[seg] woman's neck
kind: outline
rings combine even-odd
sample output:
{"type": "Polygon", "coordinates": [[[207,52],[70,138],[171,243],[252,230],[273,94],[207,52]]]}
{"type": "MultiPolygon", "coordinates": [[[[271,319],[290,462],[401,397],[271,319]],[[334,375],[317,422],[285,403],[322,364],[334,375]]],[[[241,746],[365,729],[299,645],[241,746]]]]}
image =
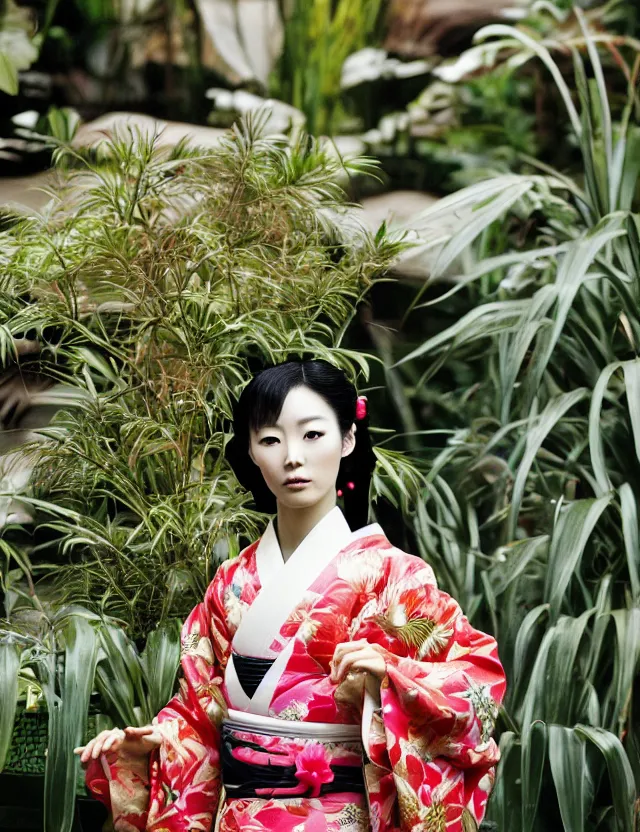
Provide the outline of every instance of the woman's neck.
{"type": "Polygon", "coordinates": [[[307,508],[293,508],[279,504],[277,508],[277,536],[285,563],[302,541],[316,525],[321,520],[336,506],[335,494],[329,493],[326,498],[314,505],[307,508]]]}

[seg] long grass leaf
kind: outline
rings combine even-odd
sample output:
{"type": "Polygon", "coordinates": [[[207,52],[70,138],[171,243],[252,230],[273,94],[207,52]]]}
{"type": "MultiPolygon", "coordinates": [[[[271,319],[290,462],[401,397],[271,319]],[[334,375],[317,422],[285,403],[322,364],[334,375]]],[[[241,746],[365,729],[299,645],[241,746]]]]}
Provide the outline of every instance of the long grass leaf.
{"type": "Polygon", "coordinates": [[[625,546],[630,585],[634,603],[640,603],[640,548],[637,499],[629,483],[624,483],[619,489],[623,535],[625,546]]]}
{"type": "Polygon", "coordinates": [[[573,729],[558,725],[549,725],[549,760],[563,825],[565,832],[584,832],[586,820],[593,797],[593,787],[586,764],[586,745],[582,736],[573,729]]]}
{"type": "Polygon", "coordinates": [[[545,582],[544,597],[550,606],[550,614],[552,621],[557,619],[568,586],[577,571],[586,545],[591,534],[602,514],[611,502],[614,495],[608,493],[596,499],[577,500],[569,505],[560,512],[557,523],[552,535],[547,573],[545,582]]]}
{"type": "Polygon", "coordinates": [[[528,726],[523,726],[521,758],[522,804],[522,832],[533,832],[536,816],[540,796],[547,753],[547,725],[539,720],[528,726]]]}
{"type": "Polygon", "coordinates": [[[0,773],[4,767],[7,756],[11,743],[15,717],[17,707],[18,677],[21,665],[21,650],[16,642],[9,636],[3,636],[0,642],[0,700],[2,704],[0,708],[0,773]]]}
{"type": "Polygon", "coordinates": [[[509,539],[515,540],[519,514],[527,479],[533,462],[543,443],[548,435],[567,412],[578,403],[585,398],[587,391],[582,388],[561,395],[550,401],[542,412],[533,422],[527,434],[524,454],[518,468],[514,484],[508,523],[508,529],[509,539]]]}
{"type": "Polygon", "coordinates": [[[73,752],[74,747],[81,745],[84,738],[90,694],[92,689],[97,652],[97,641],[94,627],[84,617],[72,615],[68,620],[62,632],[64,640],[64,666],[59,695],[52,695],[51,685],[46,687],[49,716],[49,739],[45,773],[44,796],[44,832],[71,832],[74,820],[76,787],[79,771],[79,759],[73,752]]]}
{"type": "Polygon", "coordinates": [[[602,370],[594,388],[591,399],[589,417],[589,446],[593,473],[601,494],[610,490],[612,486],[607,470],[604,452],[603,434],[601,423],[601,414],[604,397],[612,375],[621,366],[621,362],[613,362],[602,370]]]}
{"type": "Polygon", "coordinates": [[[620,832],[634,832],[634,808],[636,799],[635,784],[631,766],[620,740],[613,734],[601,728],[583,725],[578,725],[574,730],[593,744],[601,752],[605,759],[608,771],[613,803],[616,830],[620,832]]]}

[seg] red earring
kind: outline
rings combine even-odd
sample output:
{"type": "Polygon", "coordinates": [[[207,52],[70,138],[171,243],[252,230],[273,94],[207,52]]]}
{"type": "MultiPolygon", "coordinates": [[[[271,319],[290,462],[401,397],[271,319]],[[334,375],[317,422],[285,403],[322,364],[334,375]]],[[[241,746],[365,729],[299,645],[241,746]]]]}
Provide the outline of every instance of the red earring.
{"type": "Polygon", "coordinates": [[[343,491],[340,489],[338,489],[337,492],[337,497],[340,498],[343,496],[343,491]]]}

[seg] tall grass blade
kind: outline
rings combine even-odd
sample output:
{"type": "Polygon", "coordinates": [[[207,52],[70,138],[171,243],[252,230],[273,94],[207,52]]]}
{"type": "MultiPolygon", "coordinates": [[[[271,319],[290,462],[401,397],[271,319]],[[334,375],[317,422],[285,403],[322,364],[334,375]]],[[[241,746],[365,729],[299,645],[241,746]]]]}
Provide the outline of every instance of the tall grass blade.
{"type": "Polygon", "coordinates": [[[579,500],[570,504],[560,512],[551,540],[549,560],[545,583],[544,598],[549,603],[551,620],[556,620],[560,612],[567,588],[578,569],[586,544],[603,512],[612,501],[613,496],[610,492],[596,499],[579,500]]]}
{"type": "Polygon", "coordinates": [[[548,435],[567,412],[579,402],[585,398],[587,391],[583,387],[561,395],[551,400],[539,416],[532,420],[531,428],[527,431],[525,450],[518,468],[514,484],[508,523],[508,533],[511,540],[515,539],[520,509],[526,483],[530,470],[535,458],[548,435]]]}
{"type": "Polygon", "coordinates": [[[543,779],[544,770],[547,754],[547,726],[542,721],[537,721],[528,726],[523,726],[521,759],[522,801],[522,832],[532,832],[535,822],[543,779]]]}
{"type": "Polygon", "coordinates": [[[70,832],[74,821],[76,787],[79,771],[79,760],[72,750],[82,744],[85,735],[88,706],[93,683],[97,651],[97,641],[94,627],[82,616],[71,615],[62,630],[64,645],[64,665],[58,695],[54,692],[51,678],[45,688],[49,717],[49,739],[45,773],[44,796],[44,832],[70,832]]]}
{"type": "Polygon", "coordinates": [[[563,825],[565,832],[584,832],[587,815],[593,799],[593,786],[586,763],[586,745],[584,740],[574,729],[556,725],[549,725],[549,760],[563,825]]]}
{"type": "Polygon", "coordinates": [[[640,604],[640,547],[637,502],[636,497],[629,483],[624,483],[619,489],[623,534],[633,603],[640,604]]]}
{"type": "Polygon", "coordinates": [[[575,727],[576,732],[592,743],[604,756],[608,771],[613,803],[615,822],[615,829],[621,832],[634,832],[634,811],[636,796],[633,772],[620,740],[613,734],[601,728],[583,725],[575,727]]]}
{"type": "Polygon", "coordinates": [[[18,684],[18,676],[21,665],[21,649],[17,643],[5,635],[0,642],[0,708],[0,772],[3,770],[11,743],[17,706],[18,684]]]}

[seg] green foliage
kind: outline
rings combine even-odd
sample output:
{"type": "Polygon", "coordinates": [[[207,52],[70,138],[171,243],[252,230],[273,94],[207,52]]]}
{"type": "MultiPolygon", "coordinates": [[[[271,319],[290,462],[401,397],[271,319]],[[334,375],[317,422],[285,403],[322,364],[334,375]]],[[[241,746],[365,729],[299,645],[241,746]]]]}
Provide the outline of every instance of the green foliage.
{"type": "MultiPolygon", "coordinates": [[[[0,629],[1,684],[4,697],[0,727],[0,749],[5,755],[13,733],[17,696],[22,678],[28,673],[30,686],[41,690],[48,720],[48,735],[46,745],[44,816],[45,831],[70,832],[73,826],[76,792],[81,775],[78,757],[72,749],[83,744],[87,735],[87,715],[90,695],[95,685],[101,695],[102,716],[91,721],[120,726],[148,724],[170,698],[174,690],[180,651],[180,623],[171,619],[150,633],[142,654],[114,621],[100,619],[89,611],[76,606],[63,608],[51,613],[32,611],[25,632],[19,634],[16,622],[11,629],[0,629]]],[[[15,760],[13,769],[32,768],[31,761],[15,760]]],[[[0,770],[5,766],[2,757],[0,770]]]]}
{"type": "MultiPolygon", "coordinates": [[[[56,579],[61,601],[84,604],[126,621],[135,637],[143,636],[169,616],[183,617],[202,596],[220,561],[237,553],[240,542],[256,538],[262,523],[227,467],[224,456],[233,399],[256,367],[298,354],[326,357],[354,373],[354,365],[367,373],[366,359],[341,347],[341,339],[359,300],[403,245],[382,233],[372,237],[345,219],[347,176],[371,169],[369,160],[342,161],[307,136],[263,138],[260,124],[252,121],[237,125],[214,151],[177,149],[160,153],[153,141],[135,133],[102,144],[91,162],[60,145],[58,161],[77,166],[57,185],[57,194],[43,216],[22,219],[2,235],[2,285],[0,320],[5,362],[14,360],[13,337],[36,337],[41,348],[34,362],[39,374],[58,382],[38,400],[63,406],[53,422],[26,451],[36,460],[31,489],[21,500],[32,507],[43,543],[31,555],[35,570],[44,560],[60,564],[56,579]]],[[[376,480],[395,493],[388,465],[376,480]]]]}
{"type": "Polygon", "coordinates": [[[382,6],[381,0],[339,0],[333,3],[328,0],[294,0],[290,14],[281,11],[285,29],[283,51],[270,82],[273,95],[291,104],[305,114],[307,130],[314,135],[333,134],[338,126],[336,122],[340,114],[341,77],[343,64],[349,55],[370,45],[377,28],[382,6]]]}
{"type": "Polygon", "coordinates": [[[638,243],[638,131],[631,117],[639,61],[628,71],[630,96],[626,107],[613,113],[595,41],[587,32],[583,15],[577,10],[589,63],[574,49],[575,95],[546,47],[513,27],[490,26],[481,35],[524,46],[541,59],[558,84],[583,162],[584,179],[575,181],[548,169],[544,176],[501,176],[460,191],[430,210],[427,225],[433,228],[452,208],[471,217],[461,232],[442,240],[433,275],[440,278],[464,256],[469,267],[440,296],[424,302],[424,289],[411,308],[447,307],[462,310],[456,321],[407,353],[394,370],[405,378],[414,407],[426,400],[425,381],[441,386],[443,379],[474,379],[471,391],[462,382],[448,393],[429,392],[430,400],[449,431],[445,446],[432,453],[428,485],[413,522],[421,553],[432,562],[443,586],[457,596],[474,621],[495,631],[510,684],[502,716],[502,761],[488,816],[503,830],[635,830],[640,767],[637,725],[640,615],[638,525],[640,422],[638,407],[638,357],[640,346],[640,247],[638,243]],[[502,223],[503,254],[483,260],[483,236],[502,223]]]}

